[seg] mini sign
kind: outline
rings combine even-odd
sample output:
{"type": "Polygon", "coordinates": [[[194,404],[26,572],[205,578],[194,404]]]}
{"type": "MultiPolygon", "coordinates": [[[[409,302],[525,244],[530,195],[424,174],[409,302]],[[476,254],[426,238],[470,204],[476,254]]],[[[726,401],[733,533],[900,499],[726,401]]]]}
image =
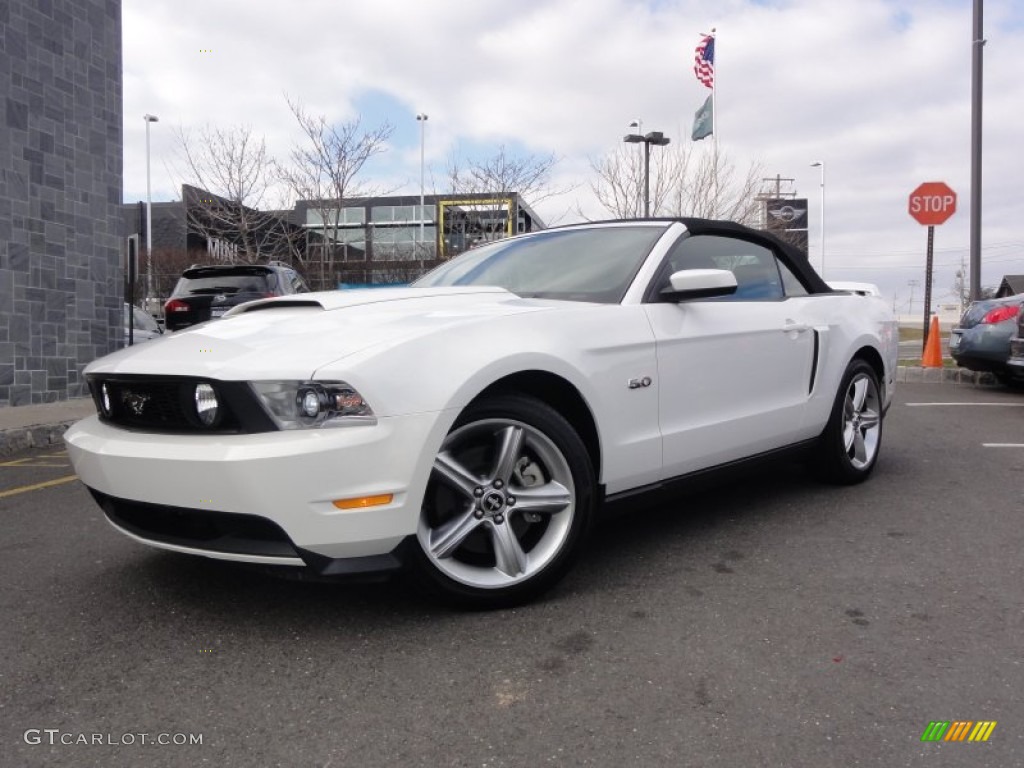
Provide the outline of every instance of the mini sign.
{"type": "Polygon", "coordinates": [[[925,182],[918,186],[909,196],[908,209],[911,216],[921,224],[927,226],[935,226],[940,225],[950,218],[956,211],[956,194],[945,182],[925,182]]]}

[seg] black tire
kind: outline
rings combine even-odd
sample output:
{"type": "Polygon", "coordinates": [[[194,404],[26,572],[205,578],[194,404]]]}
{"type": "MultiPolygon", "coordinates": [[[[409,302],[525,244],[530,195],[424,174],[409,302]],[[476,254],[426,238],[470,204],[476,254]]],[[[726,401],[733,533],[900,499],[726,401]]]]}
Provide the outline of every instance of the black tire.
{"type": "Polygon", "coordinates": [[[1020,391],[1024,390],[1024,377],[1018,377],[1006,371],[993,372],[995,377],[1000,384],[1009,389],[1020,391]]]}
{"type": "Polygon", "coordinates": [[[842,378],[827,425],[815,447],[812,466],[819,478],[833,484],[850,485],[860,483],[867,479],[875,467],[880,449],[883,429],[882,393],[874,367],[862,359],[854,359],[848,366],[842,378]]]}
{"type": "Polygon", "coordinates": [[[448,603],[475,609],[507,607],[531,600],[558,583],[576,560],[593,522],[597,483],[589,455],[577,432],[557,411],[535,398],[516,394],[499,394],[472,404],[459,416],[438,454],[429,480],[410,559],[419,586],[448,603]]]}

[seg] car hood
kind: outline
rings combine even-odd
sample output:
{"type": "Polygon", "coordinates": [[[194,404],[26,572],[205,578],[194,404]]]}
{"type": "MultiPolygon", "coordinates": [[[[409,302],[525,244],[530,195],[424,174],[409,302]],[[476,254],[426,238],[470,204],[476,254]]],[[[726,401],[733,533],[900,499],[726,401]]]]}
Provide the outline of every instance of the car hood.
{"type": "Polygon", "coordinates": [[[303,379],[310,377],[317,368],[372,347],[389,344],[463,324],[481,322],[520,313],[550,311],[570,303],[523,299],[501,288],[477,287],[469,288],[382,288],[307,294],[264,300],[239,306],[222,318],[167,335],[158,343],[119,351],[92,362],[85,373],[203,376],[228,380],[303,379]]]}

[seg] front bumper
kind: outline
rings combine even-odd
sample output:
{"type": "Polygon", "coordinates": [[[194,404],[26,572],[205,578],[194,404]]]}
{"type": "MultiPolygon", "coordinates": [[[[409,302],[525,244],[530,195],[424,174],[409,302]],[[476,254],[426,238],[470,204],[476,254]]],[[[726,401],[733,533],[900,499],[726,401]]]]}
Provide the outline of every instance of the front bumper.
{"type": "Polygon", "coordinates": [[[440,412],[381,418],[376,425],[252,434],[158,434],[130,431],[105,424],[95,415],[75,424],[64,436],[72,465],[84,484],[92,491],[114,525],[132,537],[161,548],[244,562],[327,566],[322,560],[375,557],[392,553],[405,537],[416,533],[420,504],[436,451],[446,430],[440,412]],[[245,531],[260,530],[255,536],[181,536],[155,519],[171,510],[197,523],[220,521],[213,529],[235,531],[233,523],[247,516],[254,525],[241,525],[245,531]],[[340,510],[332,501],[392,493],[391,503],[362,509],[340,510]],[[226,543],[230,539],[267,542],[275,537],[279,543],[262,547],[226,543]],[[280,530],[281,537],[266,532],[272,528],[280,530]]]}

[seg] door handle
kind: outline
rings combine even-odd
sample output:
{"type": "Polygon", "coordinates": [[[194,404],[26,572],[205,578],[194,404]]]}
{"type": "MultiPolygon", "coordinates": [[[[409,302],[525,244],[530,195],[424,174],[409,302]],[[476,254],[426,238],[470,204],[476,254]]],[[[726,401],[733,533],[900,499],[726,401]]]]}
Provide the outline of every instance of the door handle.
{"type": "Polygon", "coordinates": [[[801,323],[797,323],[790,320],[787,320],[782,330],[787,333],[792,332],[801,333],[810,330],[811,326],[801,323]]]}

